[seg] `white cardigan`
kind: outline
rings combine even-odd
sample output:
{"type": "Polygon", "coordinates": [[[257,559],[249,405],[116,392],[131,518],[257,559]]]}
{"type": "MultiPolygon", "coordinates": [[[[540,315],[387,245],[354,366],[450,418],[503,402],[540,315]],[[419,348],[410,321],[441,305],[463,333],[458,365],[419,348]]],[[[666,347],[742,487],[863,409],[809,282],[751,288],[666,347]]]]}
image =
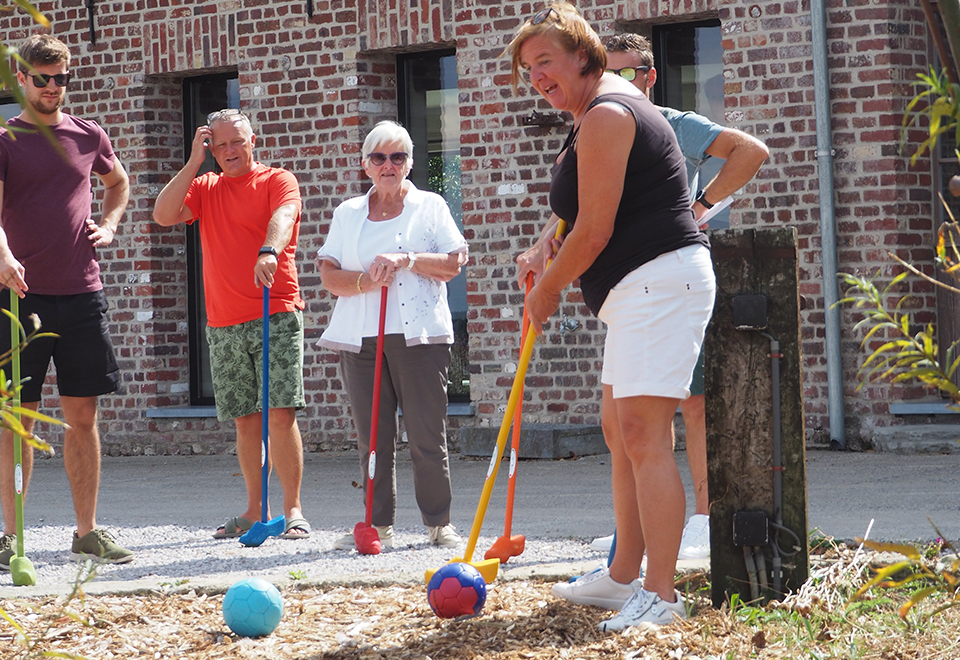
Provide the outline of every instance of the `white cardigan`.
{"type": "MultiPolygon", "coordinates": [[[[454,220],[444,199],[435,193],[419,190],[409,181],[410,188],[404,198],[404,206],[393,244],[383,246],[381,253],[406,252],[447,254],[467,251],[467,245],[454,220]]],[[[407,345],[453,343],[453,327],[447,299],[447,288],[444,282],[402,269],[397,272],[391,288],[395,288],[401,304],[400,311],[407,345]]],[[[347,271],[366,271],[365,266],[360,262],[357,249],[361,227],[369,214],[370,189],[366,195],[346,200],[335,210],[326,241],[317,254],[317,260],[327,259],[347,271]]],[[[352,352],[360,352],[366,309],[365,296],[380,296],[380,289],[371,292],[338,298],[329,324],[318,341],[317,346],[352,352]]]]}

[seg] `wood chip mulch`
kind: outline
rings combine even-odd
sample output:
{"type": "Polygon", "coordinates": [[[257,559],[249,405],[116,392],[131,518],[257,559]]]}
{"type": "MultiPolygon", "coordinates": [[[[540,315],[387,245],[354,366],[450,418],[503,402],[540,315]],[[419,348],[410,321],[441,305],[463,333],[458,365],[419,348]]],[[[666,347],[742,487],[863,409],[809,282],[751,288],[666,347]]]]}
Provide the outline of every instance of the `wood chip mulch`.
{"type": "MultiPolygon", "coordinates": [[[[662,660],[698,660],[757,657],[770,658],[797,658],[798,649],[788,642],[773,640],[782,634],[742,623],[728,613],[713,609],[703,596],[692,595],[694,617],[689,620],[660,628],[630,629],[622,634],[601,634],[596,624],[612,614],[596,608],[575,605],[552,597],[548,583],[518,581],[495,584],[480,616],[459,620],[440,620],[430,610],[423,586],[307,588],[283,592],[285,611],[280,625],[270,636],[256,639],[237,638],[224,623],[221,611],[223,596],[192,592],[127,596],[87,596],[65,603],[63,598],[15,599],[1,603],[10,619],[0,621],[0,658],[15,660],[38,657],[43,653],[100,660],[138,658],[329,660],[474,659],[518,660],[532,658],[662,660]],[[12,622],[23,628],[18,633],[12,622]]],[[[893,652],[889,647],[865,658],[932,658],[941,656],[893,652]]]]}

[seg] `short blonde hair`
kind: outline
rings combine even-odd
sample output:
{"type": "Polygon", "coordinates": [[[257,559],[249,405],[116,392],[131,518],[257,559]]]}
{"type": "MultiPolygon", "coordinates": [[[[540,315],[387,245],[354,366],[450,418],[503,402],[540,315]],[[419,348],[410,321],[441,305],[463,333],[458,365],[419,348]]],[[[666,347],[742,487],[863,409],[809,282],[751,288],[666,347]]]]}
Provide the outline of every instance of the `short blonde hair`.
{"type": "Polygon", "coordinates": [[[406,129],[397,122],[386,120],[378,123],[367,135],[362,146],[362,161],[366,161],[370,153],[374,152],[383,145],[393,142],[400,142],[408,156],[408,164],[412,166],[413,158],[413,146],[412,139],[406,129]]]}
{"type": "Polygon", "coordinates": [[[516,91],[520,78],[520,52],[522,44],[528,39],[541,34],[550,36],[566,51],[570,53],[582,50],[588,59],[581,70],[581,76],[601,73],[605,70],[607,62],[606,52],[598,35],[572,4],[563,0],[553,0],[543,9],[526,20],[503,53],[511,56],[511,82],[516,91]]]}

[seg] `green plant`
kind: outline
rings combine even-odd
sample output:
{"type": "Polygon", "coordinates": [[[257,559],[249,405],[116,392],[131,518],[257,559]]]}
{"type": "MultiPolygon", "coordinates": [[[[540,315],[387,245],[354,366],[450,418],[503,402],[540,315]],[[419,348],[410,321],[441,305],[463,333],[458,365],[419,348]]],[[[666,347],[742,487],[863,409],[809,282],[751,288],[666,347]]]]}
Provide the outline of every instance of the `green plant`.
{"type": "MultiPolygon", "coordinates": [[[[24,97],[16,81],[15,71],[9,66],[11,59],[21,61],[17,54],[17,50],[0,43],[0,90],[6,89],[9,94],[23,106],[24,97]]],[[[50,28],[50,21],[37,10],[26,0],[13,0],[14,3],[30,14],[35,22],[44,27],[50,28]]],[[[8,128],[2,117],[0,117],[0,127],[8,128]]]]}
{"type": "Polygon", "coordinates": [[[866,315],[854,326],[855,333],[864,327],[869,328],[861,342],[861,347],[867,347],[870,341],[881,331],[889,331],[892,336],[872,351],[859,369],[861,381],[858,385],[858,392],[865,384],[879,380],[888,379],[895,383],[911,380],[916,380],[940,389],[950,397],[954,409],[960,410],[960,391],[951,379],[960,363],[960,358],[954,359],[952,355],[957,344],[952,345],[946,354],[948,367],[944,368],[940,364],[934,326],[929,324],[916,332],[912,331],[908,313],[900,311],[910,296],[901,297],[890,311],[885,302],[893,288],[909,276],[909,272],[902,272],[892,279],[885,289],[879,290],[872,279],[841,272],[840,277],[848,287],[838,305],[852,303],[866,315]]]}
{"type": "Polygon", "coordinates": [[[916,124],[923,117],[927,117],[929,121],[927,137],[911,157],[911,165],[915,165],[918,158],[934,146],[942,136],[951,131],[955,133],[955,141],[960,143],[960,85],[949,81],[945,71],[941,70],[938,74],[932,65],[929,72],[917,74],[918,81],[912,84],[922,89],[909,103],[902,120],[901,149],[904,145],[908,129],[916,124]]]}
{"type": "MultiPolygon", "coordinates": [[[[930,612],[930,617],[960,605],[960,558],[955,554],[942,561],[928,553],[928,549],[904,544],[882,543],[865,541],[864,545],[880,552],[894,552],[902,555],[907,559],[886,566],[880,570],[849,599],[855,601],[874,589],[896,590],[906,588],[912,588],[909,599],[898,608],[897,613],[904,621],[913,609],[930,596],[940,595],[945,601],[930,612]]],[[[950,543],[941,538],[938,547],[956,551],[950,543]]]]}
{"type": "MultiPolygon", "coordinates": [[[[3,366],[12,363],[14,351],[12,347],[6,351],[0,354],[0,428],[8,429],[23,440],[27,445],[48,453],[52,452],[51,446],[42,440],[32,432],[27,432],[22,423],[22,418],[26,416],[36,420],[63,426],[63,422],[33,410],[12,404],[17,398],[22,385],[7,379],[3,366]]],[[[39,333],[40,319],[34,315],[30,318],[33,328],[30,333],[26,332],[22,324],[7,309],[1,309],[4,315],[15,323],[18,328],[21,340],[17,350],[22,350],[32,341],[39,338],[56,338],[56,333],[39,333]]]]}
{"type": "Polygon", "coordinates": [[[189,578],[181,578],[171,582],[163,581],[159,583],[159,586],[163,588],[177,587],[182,586],[190,582],[189,578]]]}
{"type": "MultiPolygon", "coordinates": [[[[960,360],[956,350],[960,340],[951,344],[941,360],[933,323],[917,329],[911,327],[909,313],[902,311],[909,296],[901,296],[890,310],[887,304],[895,288],[912,274],[950,291],[960,294],[960,289],[930,276],[897,255],[887,252],[905,270],[897,275],[881,290],[874,284],[874,279],[843,273],[838,275],[847,286],[845,297],[836,304],[853,304],[865,314],[853,330],[868,329],[860,345],[868,350],[870,342],[882,332],[890,334],[872,350],[857,373],[861,378],[858,391],[867,383],[887,379],[893,382],[918,381],[939,390],[950,398],[949,408],[960,411],[960,391],[954,381],[960,360]]],[[[937,564],[937,557],[943,548],[953,548],[940,534],[939,543],[922,547],[865,541],[864,545],[872,549],[900,553],[907,559],[885,566],[852,595],[848,602],[848,612],[863,610],[863,603],[854,604],[875,589],[897,590],[912,589],[907,600],[896,611],[904,622],[917,605],[932,596],[939,596],[943,602],[932,610],[931,616],[960,605],[960,558],[937,564]]],[[[929,74],[918,74],[919,82],[915,84],[923,88],[909,103],[902,124],[902,135],[922,117],[928,117],[928,135],[910,159],[912,164],[952,130],[956,142],[960,142],[960,85],[950,80],[944,70],[938,74],[932,67],[929,74]]],[[[941,201],[950,219],[938,228],[935,266],[960,283],[960,227],[941,194],[941,201]]],[[[954,176],[948,185],[953,195],[960,195],[960,177],[954,176]]],[[[952,25],[956,33],[957,14],[944,15],[949,30],[952,25]]],[[[890,603],[890,599],[872,600],[872,607],[890,603]]],[[[954,151],[960,163],[960,150],[954,151]]]]}
{"type": "Polygon", "coordinates": [[[291,579],[295,581],[306,579],[307,575],[305,571],[298,569],[296,570],[291,570],[288,574],[291,579]]]}
{"type": "MultiPolygon", "coordinates": [[[[4,369],[0,368],[0,428],[6,429],[18,436],[29,446],[49,453],[53,449],[31,432],[27,432],[21,421],[24,416],[54,424],[63,424],[60,421],[16,404],[21,384],[8,379],[4,369]]],[[[10,66],[11,59],[23,63],[13,48],[0,43],[0,90],[6,90],[21,106],[25,106],[24,96],[16,80],[15,72],[10,66]]],[[[30,637],[24,629],[0,606],[0,617],[8,622],[17,632],[16,640],[24,646],[26,657],[58,657],[77,658],[81,657],[56,651],[39,652],[39,647],[44,641],[44,636],[30,637]]],[[[79,617],[66,608],[75,597],[82,596],[82,586],[95,576],[95,568],[88,562],[81,565],[71,593],[63,603],[61,618],[66,617],[80,621],[79,617]]],[[[20,338],[18,351],[26,347],[29,342],[40,337],[57,337],[51,333],[39,333],[40,320],[34,316],[31,320],[33,328],[28,334],[18,319],[7,310],[3,310],[6,317],[16,325],[20,338]]],[[[50,22],[26,0],[13,0],[15,4],[31,15],[35,22],[49,28],[50,22]]],[[[0,354],[0,367],[10,364],[14,356],[14,347],[0,354]]],[[[62,151],[47,127],[41,126],[41,131],[62,151]]],[[[12,138],[17,137],[4,120],[0,117],[0,128],[10,129],[12,138]]],[[[53,628],[57,621],[51,621],[48,630],[53,628]]]]}
{"type": "MultiPolygon", "coordinates": [[[[29,64],[20,58],[16,48],[0,43],[0,91],[5,91],[32,116],[36,116],[34,109],[26,104],[24,96],[17,82],[15,70],[10,67],[9,62],[13,60],[32,70],[29,64]]],[[[13,0],[15,4],[31,15],[34,21],[43,27],[50,28],[50,21],[26,0],[13,0]]],[[[37,130],[44,134],[61,156],[66,156],[60,144],[54,137],[48,126],[39,121],[35,122],[37,130]]],[[[8,130],[14,140],[18,132],[24,132],[29,129],[16,128],[10,127],[0,116],[0,127],[8,130]]]]}

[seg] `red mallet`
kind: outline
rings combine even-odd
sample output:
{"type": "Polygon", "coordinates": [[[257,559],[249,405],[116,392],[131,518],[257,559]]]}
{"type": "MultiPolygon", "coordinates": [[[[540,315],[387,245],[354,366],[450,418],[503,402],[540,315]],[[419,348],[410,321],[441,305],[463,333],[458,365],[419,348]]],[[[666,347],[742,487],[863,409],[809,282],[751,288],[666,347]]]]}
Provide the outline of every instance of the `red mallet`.
{"type": "Polygon", "coordinates": [[[377,529],[372,524],[372,513],[376,467],[376,452],[384,348],[385,323],[388,287],[383,286],[381,292],[379,323],[375,364],[374,383],[367,472],[366,507],[365,521],[356,524],[354,530],[354,542],[358,552],[367,555],[372,555],[381,553],[382,546],[377,529]]]}
{"type": "MultiPolygon", "coordinates": [[[[521,422],[522,417],[523,385],[521,382],[519,392],[519,396],[513,420],[510,465],[504,527],[503,535],[495,540],[484,556],[487,560],[495,558],[499,560],[500,564],[505,564],[510,558],[521,555],[525,548],[525,536],[511,535],[516,483],[516,472],[518,460],[521,422]]],[[[525,342],[528,326],[527,308],[525,304],[522,319],[521,346],[525,342]]],[[[533,273],[529,272],[525,282],[527,295],[533,287],[533,273]]]]}

